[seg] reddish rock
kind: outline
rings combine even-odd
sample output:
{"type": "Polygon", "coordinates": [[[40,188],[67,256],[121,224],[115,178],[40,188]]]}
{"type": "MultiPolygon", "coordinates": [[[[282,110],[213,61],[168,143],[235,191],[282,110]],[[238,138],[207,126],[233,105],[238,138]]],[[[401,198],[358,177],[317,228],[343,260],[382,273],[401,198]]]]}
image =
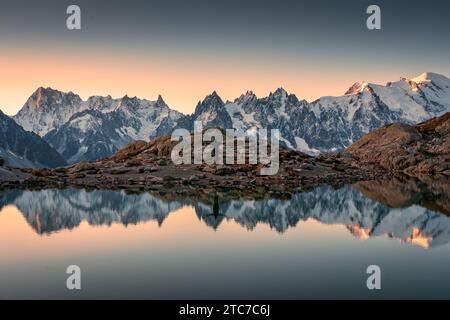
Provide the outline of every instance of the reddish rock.
{"type": "Polygon", "coordinates": [[[442,116],[432,119],[414,126],[402,124],[391,124],[366,135],[351,146],[346,150],[347,154],[353,156],[359,165],[375,164],[389,171],[402,172],[412,175],[423,174],[433,175],[450,170],[450,112],[442,116]]]}

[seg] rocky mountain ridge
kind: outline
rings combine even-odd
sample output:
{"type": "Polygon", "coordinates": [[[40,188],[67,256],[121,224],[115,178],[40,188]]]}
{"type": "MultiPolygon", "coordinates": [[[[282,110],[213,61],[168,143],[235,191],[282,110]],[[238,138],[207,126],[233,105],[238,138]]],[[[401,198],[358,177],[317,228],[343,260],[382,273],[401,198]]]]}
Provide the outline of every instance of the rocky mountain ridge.
{"type": "Polygon", "coordinates": [[[64,93],[48,88],[39,88],[29,99],[14,119],[27,130],[32,131],[42,136],[70,163],[88,160],[95,160],[109,156],[134,139],[148,141],[156,137],[169,134],[176,128],[185,128],[191,130],[195,121],[201,121],[204,127],[215,127],[254,130],[262,128],[280,130],[282,144],[286,147],[313,155],[323,152],[333,152],[343,150],[368,133],[390,123],[414,124],[450,111],[450,79],[438,74],[429,72],[411,79],[402,78],[397,82],[389,82],[386,86],[357,81],[342,97],[324,97],[312,102],[302,100],[280,88],[263,98],[258,98],[251,90],[232,101],[223,101],[216,91],[209,95],[203,100],[199,102],[193,114],[184,115],[170,108],[160,96],[155,102],[126,96],[119,99],[94,96],[85,101],[72,92],[64,93]]]}
{"type": "Polygon", "coordinates": [[[0,165],[15,167],[56,167],[66,165],[66,161],[43,139],[34,133],[26,131],[21,127],[12,119],[6,115],[0,110],[0,165]]]}

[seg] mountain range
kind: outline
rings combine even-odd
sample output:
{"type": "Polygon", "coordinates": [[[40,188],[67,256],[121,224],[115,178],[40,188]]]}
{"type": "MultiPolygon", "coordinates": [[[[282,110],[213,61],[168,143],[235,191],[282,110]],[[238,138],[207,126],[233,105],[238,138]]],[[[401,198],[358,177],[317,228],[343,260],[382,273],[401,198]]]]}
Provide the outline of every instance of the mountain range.
{"type": "Polygon", "coordinates": [[[13,119],[24,128],[39,135],[61,154],[68,163],[74,163],[86,160],[93,160],[112,155],[119,149],[133,140],[147,140],[160,135],[169,134],[182,114],[169,108],[160,96],[156,101],[144,100],[132,97],[125,96],[119,99],[114,99],[110,96],[103,97],[94,96],[85,101],[71,92],[65,93],[49,88],[40,88],[36,90],[13,119]]]}
{"type": "Polygon", "coordinates": [[[148,140],[163,135],[170,135],[174,128],[192,129],[194,121],[202,121],[204,127],[218,126],[224,128],[251,130],[259,128],[279,129],[283,145],[309,154],[338,151],[344,149],[366,134],[389,123],[395,122],[413,124],[450,111],[450,79],[442,75],[428,72],[411,79],[402,78],[398,81],[381,85],[363,82],[358,82],[353,85],[341,96],[336,97],[326,96],[312,102],[302,100],[280,88],[263,98],[258,98],[251,90],[232,101],[223,101],[216,91],[198,103],[193,114],[184,115],[170,108],[160,96],[154,101],[125,96],[120,98],[93,96],[84,101],[78,95],[41,87],[34,92],[22,108],[13,118],[23,128],[38,135],[56,150],[69,163],[94,160],[112,155],[123,146],[133,140],[148,140]]]}

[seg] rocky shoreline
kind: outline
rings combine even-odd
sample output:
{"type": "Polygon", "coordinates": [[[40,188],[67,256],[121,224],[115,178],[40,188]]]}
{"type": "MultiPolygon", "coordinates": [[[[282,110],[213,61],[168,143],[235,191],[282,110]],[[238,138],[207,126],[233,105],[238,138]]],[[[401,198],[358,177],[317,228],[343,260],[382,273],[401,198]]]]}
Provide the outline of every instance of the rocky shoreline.
{"type": "Polygon", "coordinates": [[[271,176],[259,176],[259,165],[174,165],[167,157],[156,155],[145,159],[133,157],[121,160],[110,158],[97,162],[86,162],[67,167],[52,169],[11,169],[18,174],[15,178],[10,178],[0,182],[0,189],[31,189],[64,188],[111,189],[120,189],[142,191],[163,191],[181,193],[212,192],[221,191],[257,194],[267,194],[288,193],[311,188],[320,185],[326,184],[338,186],[364,180],[371,180],[381,178],[386,172],[372,168],[361,168],[349,157],[339,154],[314,158],[300,153],[287,150],[280,150],[280,169],[277,175],[271,176]]]}
{"type": "Polygon", "coordinates": [[[450,112],[438,118],[435,118],[415,126],[392,124],[370,133],[355,143],[344,152],[313,157],[296,151],[282,148],[279,153],[279,172],[272,176],[260,176],[261,165],[194,165],[175,165],[171,160],[170,154],[174,144],[167,135],[149,142],[135,141],[123,148],[111,157],[93,162],[82,162],[71,166],[52,169],[34,169],[0,168],[0,190],[13,189],[78,188],[97,189],[123,189],[133,191],[154,191],[184,193],[195,193],[224,191],[242,194],[268,194],[272,195],[295,192],[326,184],[336,186],[354,183],[358,181],[383,180],[398,176],[405,175],[418,177],[422,176],[431,181],[433,176],[441,180],[450,177],[450,112]]]}

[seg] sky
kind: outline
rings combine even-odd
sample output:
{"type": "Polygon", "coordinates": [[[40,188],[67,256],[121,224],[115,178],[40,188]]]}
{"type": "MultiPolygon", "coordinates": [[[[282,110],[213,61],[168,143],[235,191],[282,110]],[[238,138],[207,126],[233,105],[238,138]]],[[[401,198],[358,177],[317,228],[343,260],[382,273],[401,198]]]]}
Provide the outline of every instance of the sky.
{"type": "Polygon", "coordinates": [[[74,0],[37,0],[32,2],[21,0],[0,0],[0,109],[8,115],[16,114],[31,94],[40,86],[75,92],[85,99],[92,95],[133,96],[155,100],[160,93],[168,105],[184,113],[192,113],[198,101],[214,90],[225,100],[232,100],[251,89],[261,98],[281,87],[303,99],[310,101],[326,95],[342,95],[356,80],[383,84],[404,77],[411,78],[428,70],[450,76],[450,18],[450,1],[374,0],[316,0],[312,1],[292,0],[260,1],[252,0],[130,0],[126,1],[74,0]],[[71,30],[66,29],[66,9],[72,3],[81,7],[82,30],[71,30]],[[367,30],[366,25],[366,9],[372,3],[381,7],[381,30],[367,30]]]}

